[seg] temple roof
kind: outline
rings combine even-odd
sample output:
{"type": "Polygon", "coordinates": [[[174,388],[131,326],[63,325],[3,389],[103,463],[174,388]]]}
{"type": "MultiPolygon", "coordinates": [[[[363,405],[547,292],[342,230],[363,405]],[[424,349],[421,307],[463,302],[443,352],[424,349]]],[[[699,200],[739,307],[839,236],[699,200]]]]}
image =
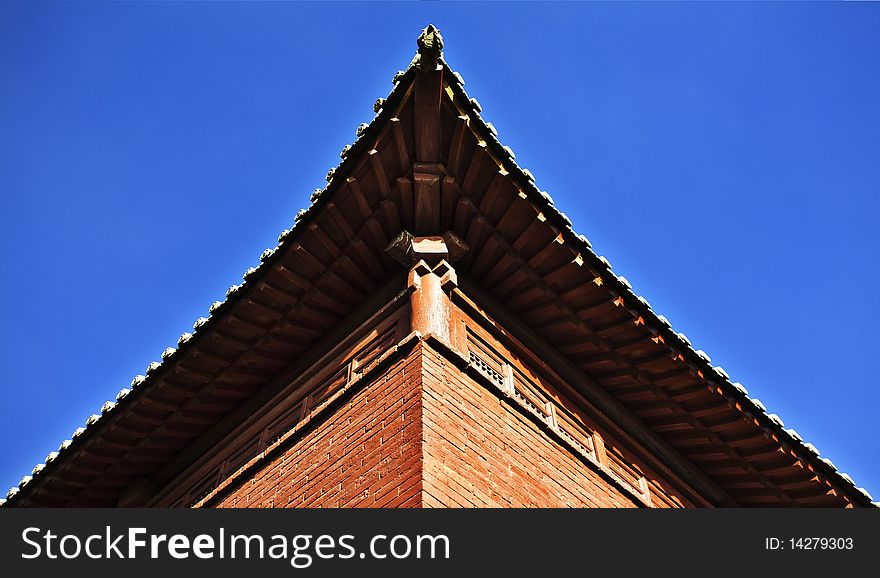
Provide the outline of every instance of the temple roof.
{"type": "Polygon", "coordinates": [[[284,377],[292,359],[304,357],[361,304],[395,292],[400,269],[384,248],[402,229],[425,235],[453,231],[472,248],[455,268],[498,309],[506,310],[572,362],[575,366],[707,475],[738,505],[872,506],[870,495],[763,405],[651,307],[573,227],[571,221],[537,185],[531,172],[517,164],[514,152],[499,141],[495,128],[483,118],[480,104],[466,93],[462,77],[443,60],[441,34],[431,25],[419,35],[417,55],[406,69],[395,74],[390,95],[375,102],[373,120],[356,128],[356,140],[341,151],[341,163],[326,173],[327,186],[312,193],[309,206],[297,213],[293,223],[227,293],[177,341],[89,419],[7,494],[6,505],[64,505],[70,503],[113,506],[120,491],[142,477],[158,485],[174,479],[195,441],[217,439],[224,424],[245,401],[284,377]]]}

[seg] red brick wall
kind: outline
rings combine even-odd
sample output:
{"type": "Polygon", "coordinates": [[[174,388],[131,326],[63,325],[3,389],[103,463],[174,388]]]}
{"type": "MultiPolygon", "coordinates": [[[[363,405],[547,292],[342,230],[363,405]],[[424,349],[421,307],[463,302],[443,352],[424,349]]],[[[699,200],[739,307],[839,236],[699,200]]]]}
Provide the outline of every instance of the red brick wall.
{"type": "Polygon", "coordinates": [[[339,407],[312,429],[220,500],[215,507],[418,507],[421,502],[421,442],[422,422],[421,399],[421,349],[418,345],[408,355],[397,361],[357,391],[339,407]]]}
{"type": "Polygon", "coordinates": [[[633,507],[633,502],[494,392],[473,380],[423,341],[364,386],[327,416],[316,416],[321,422],[222,497],[214,507],[596,507],[633,507]]]}
{"type": "Polygon", "coordinates": [[[464,374],[428,345],[424,345],[423,370],[424,467],[423,494],[425,507],[635,507],[634,501],[599,476],[566,448],[553,440],[532,421],[491,391],[464,374]]]}

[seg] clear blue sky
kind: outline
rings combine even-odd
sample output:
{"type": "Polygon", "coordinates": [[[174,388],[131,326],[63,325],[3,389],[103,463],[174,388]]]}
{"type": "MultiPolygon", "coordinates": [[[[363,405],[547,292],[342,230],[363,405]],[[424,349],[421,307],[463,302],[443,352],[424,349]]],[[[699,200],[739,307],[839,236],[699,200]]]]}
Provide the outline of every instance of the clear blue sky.
{"type": "Polygon", "coordinates": [[[410,62],[420,28],[433,21],[445,36],[447,61],[461,73],[499,135],[594,245],[673,325],[809,441],[880,500],[880,413],[877,408],[880,213],[880,4],[446,4],[4,3],[0,3],[0,315],[3,325],[0,347],[0,486],[3,493],[171,344],[270,246],[339,159],[338,151],[355,138],[355,128],[372,117],[372,102],[390,91],[392,75],[410,62]]]}

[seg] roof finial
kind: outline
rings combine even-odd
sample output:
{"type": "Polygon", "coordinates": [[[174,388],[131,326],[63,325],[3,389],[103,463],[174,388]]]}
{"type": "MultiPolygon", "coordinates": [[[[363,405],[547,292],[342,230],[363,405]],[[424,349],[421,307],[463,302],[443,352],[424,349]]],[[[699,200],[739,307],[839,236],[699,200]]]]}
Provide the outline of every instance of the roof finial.
{"type": "Polygon", "coordinates": [[[421,33],[417,40],[418,54],[416,61],[416,66],[424,72],[432,71],[437,69],[440,57],[442,56],[443,40],[439,30],[430,23],[421,33]]]}

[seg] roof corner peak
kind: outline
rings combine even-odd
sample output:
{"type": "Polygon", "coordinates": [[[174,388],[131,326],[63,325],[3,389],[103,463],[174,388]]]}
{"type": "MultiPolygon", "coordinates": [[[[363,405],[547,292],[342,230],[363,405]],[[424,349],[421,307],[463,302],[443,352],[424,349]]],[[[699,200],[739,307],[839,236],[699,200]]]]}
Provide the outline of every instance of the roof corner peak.
{"type": "Polygon", "coordinates": [[[430,23],[421,33],[417,39],[418,53],[415,64],[418,68],[424,72],[429,72],[437,69],[442,56],[443,42],[442,36],[437,28],[430,23]]]}

